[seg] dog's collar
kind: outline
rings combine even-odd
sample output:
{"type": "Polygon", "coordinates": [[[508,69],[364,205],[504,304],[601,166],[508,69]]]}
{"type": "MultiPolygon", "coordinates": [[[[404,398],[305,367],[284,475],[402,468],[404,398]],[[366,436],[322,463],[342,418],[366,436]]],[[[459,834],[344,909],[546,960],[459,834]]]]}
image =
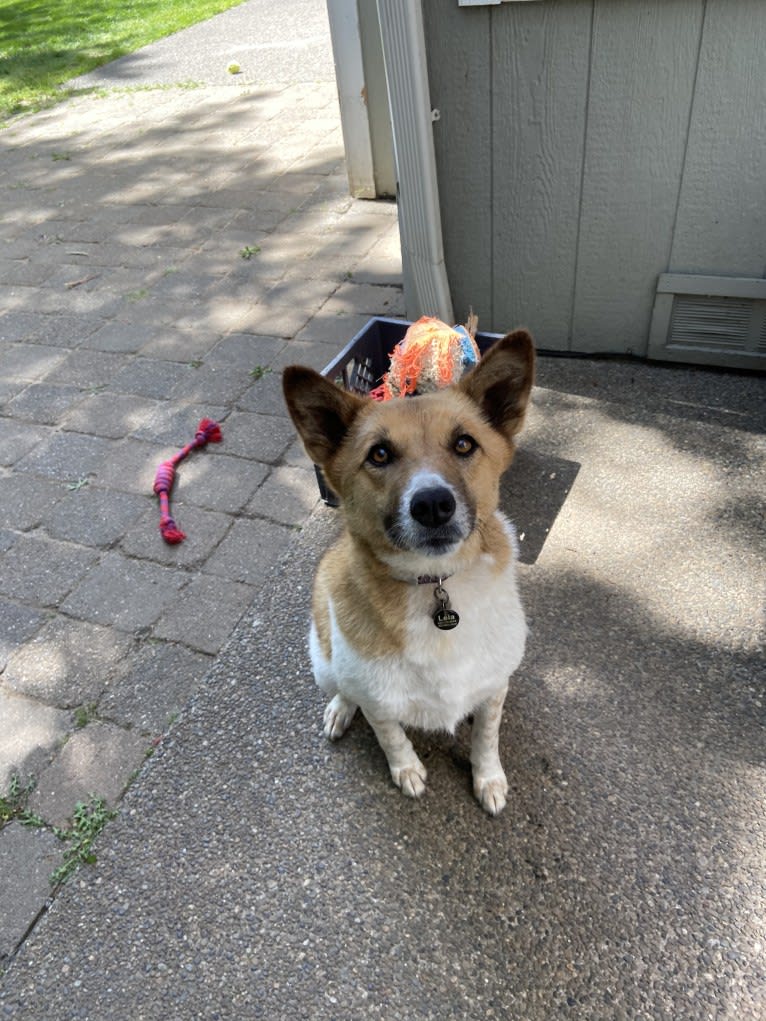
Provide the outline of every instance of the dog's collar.
{"type": "Polygon", "coordinates": [[[416,580],[416,584],[421,585],[427,584],[440,585],[446,580],[452,577],[451,573],[446,575],[433,576],[429,575],[418,576],[416,580]]]}

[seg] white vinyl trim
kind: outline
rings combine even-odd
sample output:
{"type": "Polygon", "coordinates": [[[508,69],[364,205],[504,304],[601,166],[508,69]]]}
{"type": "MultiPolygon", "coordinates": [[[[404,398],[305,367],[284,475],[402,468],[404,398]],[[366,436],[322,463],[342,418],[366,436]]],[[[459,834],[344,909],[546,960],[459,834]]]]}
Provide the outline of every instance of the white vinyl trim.
{"type": "Polygon", "coordinates": [[[405,301],[408,318],[415,319],[422,315],[434,315],[449,323],[453,322],[453,310],[444,256],[439,199],[433,139],[433,123],[439,114],[431,109],[421,0],[377,0],[393,132],[397,174],[399,218],[404,274],[405,301]]]}

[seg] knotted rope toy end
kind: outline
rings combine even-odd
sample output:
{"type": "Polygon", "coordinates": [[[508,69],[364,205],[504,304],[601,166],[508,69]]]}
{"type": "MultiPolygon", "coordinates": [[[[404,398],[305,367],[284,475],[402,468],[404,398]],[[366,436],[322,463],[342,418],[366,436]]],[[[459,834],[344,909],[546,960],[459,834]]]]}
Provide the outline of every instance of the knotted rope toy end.
{"type": "Polygon", "coordinates": [[[200,422],[195,437],[195,444],[198,446],[203,446],[208,442],[221,442],[223,438],[221,428],[219,424],[212,419],[203,418],[200,422]]]}
{"type": "Polygon", "coordinates": [[[169,544],[178,544],[186,538],[186,534],[179,528],[170,514],[169,498],[174,482],[177,465],[194,450],[204,447],[208,442],[221,442],[223,438],[220,425],[212,419],[203,418],[198,425],[194,440],[185,446],[170,459],[161,463],[156,471],[153,490],[159,498],[161,515],[160,520],[160,532],[164,540],[169,544]]]}
{"type": "Polygon", "coordinates": [[[173,518],[169,516],[166,517],[162,516],[160,523],[160,532],[164,540],[169,544],[177,544],[181,542],[186,538],[186,534],[178,528],[173,518]]]}

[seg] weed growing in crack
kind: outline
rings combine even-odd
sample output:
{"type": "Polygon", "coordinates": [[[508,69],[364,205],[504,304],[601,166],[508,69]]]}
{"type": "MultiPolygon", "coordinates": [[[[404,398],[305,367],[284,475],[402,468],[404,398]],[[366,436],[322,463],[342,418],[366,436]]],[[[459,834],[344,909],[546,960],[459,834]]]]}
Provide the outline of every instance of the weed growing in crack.
{"type": "Polygon", "coordinates": [[[77,729],[81,729],[97,718],[97,703],[88,703],[77,707],[74,711],[74,722],[77,729]]]}
{"type": "Polygon", "coordinates": [[[88,802],[78,802],[74,808],[72,828],[65,830],[54,830],[57,837],[67,844],[64,854],[62,865],[53,872],[50,879],[52,885],[57,886],[66,882],[81,864],[93,864],[96,860],[96,856],[92,849],[93,842],[109,820],[115,816],[117,812],[107,809],[104,798],[91,795],[88,802]]]}
{"type": "Polygon", "coordinates": [[[25,826],[37,828],[45,825],[41,818],[28,810],[27,803],[29,797],[36,787],[36,782],[31,775],[23,786],[19,774],[13,773],[10,779],[8,792],[0,797],[0,829],[11,821],[16,820],[25,826]]]}
{"type": "Polygon", "coordinates": [[[272,371],[270,367],[266,367],[259,365],[255,365],[254,369],[250,370],[250,376],[254,381],[258,381],[264,377],[268,373],[272,371]]]}
{"type": "Polygon", "coordinates": [[[66,488],[70,491],[78,491],[83,488],[89,484],[88,478],[82,477],[66,484],[66,488]]]}

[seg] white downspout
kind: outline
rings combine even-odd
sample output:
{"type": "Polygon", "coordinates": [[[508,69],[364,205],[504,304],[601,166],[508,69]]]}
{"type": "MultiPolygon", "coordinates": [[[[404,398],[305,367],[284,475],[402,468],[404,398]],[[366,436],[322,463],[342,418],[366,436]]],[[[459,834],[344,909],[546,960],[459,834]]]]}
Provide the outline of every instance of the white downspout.
{"type": "Polygon", "coordinates": [[[434,315],[451,324],[453,320],[453,311],[444,257],[432,124],[436,116],[430,102],[421,0],[377,0],[393,131],[397,179],[397,195],[404,275],[405,304],[408,318],[415,319],[422,315],[434,315]]]}

